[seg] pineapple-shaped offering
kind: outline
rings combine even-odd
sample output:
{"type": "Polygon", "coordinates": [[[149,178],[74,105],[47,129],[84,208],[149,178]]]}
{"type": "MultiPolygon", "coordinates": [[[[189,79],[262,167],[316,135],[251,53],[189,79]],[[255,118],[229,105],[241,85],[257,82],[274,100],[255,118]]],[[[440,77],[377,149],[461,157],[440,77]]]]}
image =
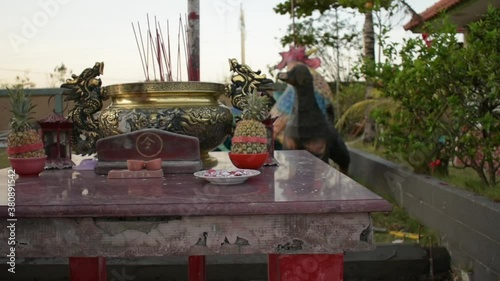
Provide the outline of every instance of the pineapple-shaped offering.
{"type": "Polygon", "coordinates": [[[232,140],[231,152],[229,155],[231,160],[236,167],[240,168],[257,169],[261,167],[267,158],[268,151],[267,149],[268,139],[266,127],[262,122],[267,116],[267,96],[261,95],[254,93],[247,96],[247,104],[242,112],[241,119],[236,125],[232,140]]]}
{"type": "Polygon", "coordinates": [[[46,156],[42,139],[38,131],[33,126],[33,117],[32,117],[34,106],[30,97],[23,89],[16,89],[14,90],[8,89],[11,109],[10,110],[13,115],[10,125],[11,130],[8,136],[7,143],[7,152],[12,166],[19,175],[31,175],[40,173],[44,169],[46,156]]]}

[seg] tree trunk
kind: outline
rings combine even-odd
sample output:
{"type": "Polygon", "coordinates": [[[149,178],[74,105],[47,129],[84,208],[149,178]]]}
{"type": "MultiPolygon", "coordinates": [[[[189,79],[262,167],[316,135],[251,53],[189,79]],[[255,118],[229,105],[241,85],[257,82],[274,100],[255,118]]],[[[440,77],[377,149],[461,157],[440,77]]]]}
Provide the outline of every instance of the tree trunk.
{"type": "MultiPolygon", "coordinates": [[[[372,9],[365,12],[365,21],[363,30],[364,48],[364,59],[366,67],[373,67],[375,60],[375,38],[374,29],[372,9]]],[[[375,140],[376,132],[375,122],[370,116],[371,108],[368,108],[365,114],[365,122],[363,138],[363,142],[372,142],[375,140]]],[[[369,78],[366,78],[366,82],[365,99],[369,99],[373,98],[372,93],[374,89],[372,82],[369,78]]]]}

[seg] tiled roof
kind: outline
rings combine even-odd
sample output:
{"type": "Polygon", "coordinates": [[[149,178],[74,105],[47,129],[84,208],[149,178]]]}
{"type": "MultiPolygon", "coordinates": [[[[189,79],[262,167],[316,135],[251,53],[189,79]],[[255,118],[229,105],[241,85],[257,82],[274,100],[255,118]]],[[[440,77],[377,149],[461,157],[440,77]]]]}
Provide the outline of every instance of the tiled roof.
{"type": "MultiPolygon", "coordinates": [[[[440,0],[420,14],[421,17],[424,22],[429,20],[435,17],[440,14],[440,13],[468,0],[440,0]]],[[[412,29],[417,26],[421,23],[419,19],[415,17],[408,22],[408,23],[404,25],[404,30],[408,30],[412,29]]]]}

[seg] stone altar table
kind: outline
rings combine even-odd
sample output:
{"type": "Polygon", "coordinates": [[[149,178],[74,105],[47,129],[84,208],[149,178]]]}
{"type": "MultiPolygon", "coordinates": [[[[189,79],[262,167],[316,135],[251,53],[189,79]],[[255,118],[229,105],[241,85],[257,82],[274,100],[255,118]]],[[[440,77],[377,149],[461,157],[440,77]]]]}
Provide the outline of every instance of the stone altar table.
{"type": "MultiPolygon", "coordinates": [[[[40,176],[16,179],[16,256],[21,257],[70,257],[70,280],[106,280],[105,257],[133,257],[179,255],[189,256],[189,280],[205,280],[205,256],[232,254],[269,254],[269,280],[291,280],[295,277],[301,280],[342,280],[343,268],[343,251],[348,250],[370,250],[373,246],[370,213],[391,211],[390,203],[305,151],[275,151],[275,157],[281,165],[261,168],[261,175],[249,179],[242,184],[231,186],[213,185],[190,174],[168,174],[158,179],[108,179],[91,171],[49,170],[42,172],[40,176]]],[[[218,159],[217,168],[234,168],[225,152],[209,153],[218,159]]],[[[0,215],[6,222],[7,206],[0,206],[0,215]]],[[[0,248],[3,254],[9,250],[7,243],[2,243],[0,248]]],[[[0,239],[7,241],[9,232],[0,232],[0,239]]],[[[1,171],[1,180],[6,180],[7,168],[1,171]]]]}

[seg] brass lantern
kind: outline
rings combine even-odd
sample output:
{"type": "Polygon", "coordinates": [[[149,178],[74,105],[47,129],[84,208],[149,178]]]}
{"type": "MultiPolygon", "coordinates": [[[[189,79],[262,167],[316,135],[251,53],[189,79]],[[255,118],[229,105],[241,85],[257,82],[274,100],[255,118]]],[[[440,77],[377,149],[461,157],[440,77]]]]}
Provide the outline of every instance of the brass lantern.
{"type": "Polygon", "coordinates": [[[38,122],[42,130],[45,152],[47,156],[46,165],[46,169],[62,169],[71,168],[74,164],[71,159],[71,137],[73,126],[72,122],[68,121],[64,116],[56,113],[52,113],[40,120],[38,122]]]}

